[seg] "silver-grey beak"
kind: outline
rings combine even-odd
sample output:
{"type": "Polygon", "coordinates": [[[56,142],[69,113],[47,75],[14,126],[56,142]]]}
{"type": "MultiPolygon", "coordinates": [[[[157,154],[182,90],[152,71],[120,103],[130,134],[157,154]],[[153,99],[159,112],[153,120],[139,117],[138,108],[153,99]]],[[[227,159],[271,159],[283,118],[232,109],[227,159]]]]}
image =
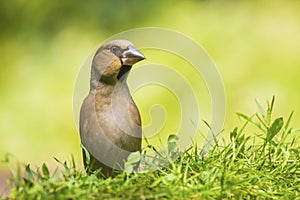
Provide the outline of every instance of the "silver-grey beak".
{"type": "Polygon", "coordinates": [[[121,60],[122,60],[123,65],[127,65],[131,66],[136,63],[140,61],[145,59],[145,57],[141,52],[136,49],[131,45],[129,45],[128,49],[123,52],[121,60]]]}

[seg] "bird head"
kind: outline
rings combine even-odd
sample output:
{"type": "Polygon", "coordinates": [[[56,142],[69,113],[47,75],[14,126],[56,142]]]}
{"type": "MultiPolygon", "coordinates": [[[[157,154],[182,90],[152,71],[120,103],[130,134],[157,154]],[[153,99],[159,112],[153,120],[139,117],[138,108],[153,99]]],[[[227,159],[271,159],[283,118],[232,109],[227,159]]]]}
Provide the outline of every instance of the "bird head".
{"type": "Polygon", "coordinates": [[[96,79],[97,81],[101,81],[110,84],[114,84],[124,76],[131,69],[132,65],[146,58],[142,53],[135,48],[131,42],[124,40],[113,40],[106,43],[99,48],[95,54],[92,64],[92,79],[96,79]]]}

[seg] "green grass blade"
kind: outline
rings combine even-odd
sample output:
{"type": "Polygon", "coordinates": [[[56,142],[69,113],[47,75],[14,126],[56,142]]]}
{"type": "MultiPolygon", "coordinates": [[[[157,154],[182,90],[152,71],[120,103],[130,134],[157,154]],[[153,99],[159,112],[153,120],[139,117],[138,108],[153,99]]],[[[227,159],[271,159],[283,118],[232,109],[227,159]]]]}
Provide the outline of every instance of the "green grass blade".
{"type": "Polygon", "coordinates": [[[278,118],[273,122],[271,126],[268,130],[267,135],[267,139],[266,137],[267,142],[270,142],[279,132],[283,126],[284,124],[283,118],[281,117],[279,118],[278,118]]]}

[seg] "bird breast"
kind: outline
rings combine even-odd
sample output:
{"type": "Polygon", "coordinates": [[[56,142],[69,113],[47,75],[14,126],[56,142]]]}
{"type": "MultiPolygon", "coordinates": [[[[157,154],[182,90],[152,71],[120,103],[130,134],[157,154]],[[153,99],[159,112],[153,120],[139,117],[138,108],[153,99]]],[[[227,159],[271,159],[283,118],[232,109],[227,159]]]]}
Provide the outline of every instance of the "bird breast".
{"type": "Polygon", "coordinates": [[[139,112],[135,104],[132,99],[128,89],[126,85],[119,85],[114,87],[112,93],[104,95],[100,89],[95,95],[95,107],[97,122],[102,130],[101,132],[114,144],[124,149],[129,150],[132,145],[133,140],[137,139],[141,139],[141,125],[139,112]]]}

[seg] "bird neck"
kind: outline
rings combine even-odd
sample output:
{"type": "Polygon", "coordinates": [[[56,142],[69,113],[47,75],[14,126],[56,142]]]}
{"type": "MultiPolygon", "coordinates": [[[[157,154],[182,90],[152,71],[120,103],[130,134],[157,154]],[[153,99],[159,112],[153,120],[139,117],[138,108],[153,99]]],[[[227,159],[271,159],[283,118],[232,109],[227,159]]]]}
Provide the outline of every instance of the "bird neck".
{"type": "Polygon", "coordinates": [[[117,76],[118,80],[124,79],[126,81],[128,75],[130,70],[131,70],[132,66],[128,65],[123,65],[120,69],[118,74],[117,76]]]}
{"type": "Polygon", "coordinates": [[[123,75],[121,79],[118,80],[116,77],[112,82],[112,79],[110,78],[101,77],[100,79],[91,79],[90,82],[90,92],[102,91],[107,94],[110,93],[111,93],[115,90],[118,90],[122,88],[128,88],[126,81],[127,77],[127,75],[123,75]]]}
{"type": "Polygon", "coordinates": [[[90,84],[90,91],[93,91],[103,87],[103,86],[116,87],[118,84],[118,88],[119,87],[123,85],[127,87],[127,83],[126,83],[129,72],[131,68],[131,66],[123,66],[120,70],[118,74],[111,76],[107,76],[101,75],[94,70],[92,69],[91,73],[90,84]]]}
{"type": "Polygon", "coordinates": [[[130,93],[128,86],[125,82],[125,84],[118,81],[119,82],[115,85],[109,85],[105,83],[101,82],[98,83],[97,87],[93,88],[90,89],[90,94],[98,96],[107,98],[118,97],[123,96],[121,97],[126,97],[131,94],[130,93]]]}

